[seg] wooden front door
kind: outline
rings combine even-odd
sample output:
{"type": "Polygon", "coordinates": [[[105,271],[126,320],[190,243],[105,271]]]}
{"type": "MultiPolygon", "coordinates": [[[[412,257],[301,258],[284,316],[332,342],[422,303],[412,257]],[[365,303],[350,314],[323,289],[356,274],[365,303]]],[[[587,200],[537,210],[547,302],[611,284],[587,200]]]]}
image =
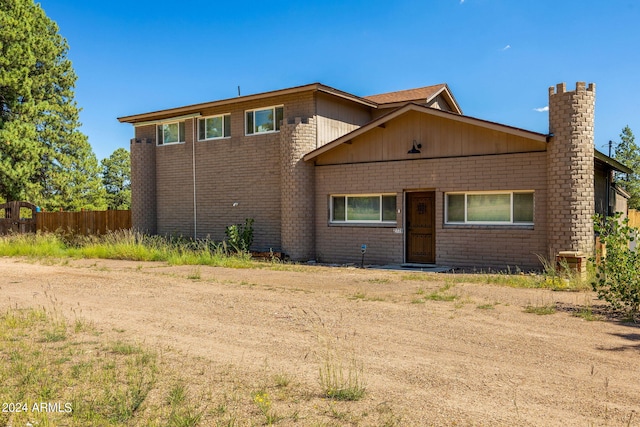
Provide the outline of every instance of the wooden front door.
{"type": "Polygon", "coordinates": [[[435,263],[435,192],[408,192],[406,196],[406,262],[411,263],[425,263],[430,264],[435,263]]]}

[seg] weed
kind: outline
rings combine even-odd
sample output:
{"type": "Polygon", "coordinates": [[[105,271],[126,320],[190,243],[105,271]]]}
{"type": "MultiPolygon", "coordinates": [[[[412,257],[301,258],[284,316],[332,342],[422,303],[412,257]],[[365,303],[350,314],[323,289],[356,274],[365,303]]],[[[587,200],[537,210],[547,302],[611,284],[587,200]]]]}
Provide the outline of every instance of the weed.
{"type": "Polygon", "coordinates": [[[270,397],[266,391],[261,390],[254,393],[252,397],[254,402],[258,407],[265,418],[265,422],[267,425],[271,425],[283,418],[272,411],[272,403],[270,397]]]}
{"type": "Polygon", "coordinates": [[[525,307],[524,312],[539,315],[547,315],[554,314],[556,311],[556,306],[554,305],[545,305],[535,306],[529,305],[525,307]]]}
{"type": "Polygon", "coordinates": [[[180,404],[184,402],[186,398],[186,389],[183,383],[178,383],[171,388],[167,397],[167,403],[172,406],[180,404]]]}
{"type": "Polygon", "coordinates": [[[112,353],[116,354],[125,355],[130,355],[143,352],[139,346],[128,343],[120,342],[122,341],[117,341],[111,345],[109,349],[112,353]]]}
{"type": "Polygon", "coordinates": [[[580,318],[587,321],[595,321],[602,320],[602,316],[598,315],[594,313],[591,307],[585,307],[578,310],[578,311],[573,314],[573,316],[580,318]]]}
{"type": "Polygon", "coordinates": [[[478,305],[477,308],[483,310],[493,310],[495,308],[493,304],[484,304],[482,305],[478,305]]]}
{"type": "Polygon", "coordinates": [[[187,279],[196,280],[200,280],[201,278],[201,273],[200,268],[196,268],[191,274],[187,275],[187,279]]]}
{"type": "Polygon", "coordinates": [[[277,374],[274,378],[276,386],[282,388],[286,387],[290,384],[291,380],[287,374],[282,373],[281,374],[277,374]]]}
{"type": "Polygon", "coordinates": [[[348,299],[357,300],[364,300],[366,296],[364,292],[360,291],[358,292],[357,292],[348,299]]]}
{"type": "Polygon", "coordinates": [[[386,278],[374,278],[372,279],[368,279],[367,281],[368,283],[377,284],[385,284],[390,282],[390,280],[386,278]]]}
{"type": "Polygon", "coordinates": [[[337,400],[352,401],[360,400],[365,394],[366,388],[366,384],[364,380],[364,372],[362,364],[353,358],[347,362],[346,367],[341,360],[328,354],[319,370],[319,381],[322,389],[323,395],[331,399],[337,400]]]}

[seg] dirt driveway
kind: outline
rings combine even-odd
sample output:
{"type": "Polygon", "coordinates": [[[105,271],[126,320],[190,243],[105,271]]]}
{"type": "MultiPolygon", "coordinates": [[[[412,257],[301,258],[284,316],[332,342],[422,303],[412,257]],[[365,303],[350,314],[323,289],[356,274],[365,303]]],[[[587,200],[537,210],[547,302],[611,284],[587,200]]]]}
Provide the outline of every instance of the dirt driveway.
{"type": "MultiPolygon", "coordinates": [[[[214,400],[223,390],[227,397],[241,382],[249,388],[267,373],[285,372],[304,393],[275,400],[282,413],[296,410],[296,417],[282,420],[278,425],[460,425],[613,426],[640,425],[640,327],[613,321],[587,321],[571,314],[571,310],[598,306],[592,292],[557,292],[464,282],[461,276],[345,268],[301,267],[288,271],[180,266],[122,261],[84,260],[53,264],[0,257],[0,308],[52,305],[69,316],[85,317],[106,334],[141,342],[162,352],[164,358],[180,364],[193,383],[206,382],[216,390],[207,397],[214,400]],[[368,392],[362,401],[332,404],[319,395],[318,370],[328,352],[362,364],[368,392]],[[554,314],[541,315],[525,312],[524,307],[560,307],[554,314]],[[192,367],[207,365],[215,374],[207,376],[192,367]],[[434,293],[448,297],[440,301],[426,297],[434,293]]],[[[240,411],[237,425],[244,425],[240,411]]]]}

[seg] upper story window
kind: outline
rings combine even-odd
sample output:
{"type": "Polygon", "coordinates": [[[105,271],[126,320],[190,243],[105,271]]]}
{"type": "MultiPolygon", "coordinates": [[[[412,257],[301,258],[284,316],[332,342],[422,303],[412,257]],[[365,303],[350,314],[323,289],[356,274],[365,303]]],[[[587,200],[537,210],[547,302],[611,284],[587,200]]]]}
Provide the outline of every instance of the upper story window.
{"type": "Polygon", "coordinates": [[[180,121],[178,122],[164,123],[157,125],[157,145],[164,145],[180,143],[185,143],[185,121],[180,121]]]}
{"type": "Polygon", "coordinates": [[[445,212],[445,223],[450,224],[518,225],[534,225],[534,192],[530,191],[516,192],[484,192],[446,193],[445,212]]]}
{"type": "Polygon", "coordinates": [[[203,118],[198,120],[198,140],[202,141],[206,140],[230,137],[230,114],[216,116],[203,118]]]}
{"type": "Polygon", "coordinates": [[[283,106],[276,106],[272,107],[247,111],[246,112],[246,135],[261,133],[276,132],[280,130],[280,123],[283,118],[283,106]]]}

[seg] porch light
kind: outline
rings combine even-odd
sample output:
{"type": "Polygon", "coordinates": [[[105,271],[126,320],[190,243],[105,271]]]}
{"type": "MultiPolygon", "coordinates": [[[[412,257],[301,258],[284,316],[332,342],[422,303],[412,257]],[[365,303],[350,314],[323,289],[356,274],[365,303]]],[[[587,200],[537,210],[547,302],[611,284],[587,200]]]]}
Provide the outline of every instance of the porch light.
{"type": "Polygon", "coordinates": [[[420,149],[422,148],[422,144],[418,143],[419,144],[416,144],[416,140],[413,140],[413,144],[412,149],[411,148],[408,152],[408,154],[417,154],[421,153],[420,149]]]}

